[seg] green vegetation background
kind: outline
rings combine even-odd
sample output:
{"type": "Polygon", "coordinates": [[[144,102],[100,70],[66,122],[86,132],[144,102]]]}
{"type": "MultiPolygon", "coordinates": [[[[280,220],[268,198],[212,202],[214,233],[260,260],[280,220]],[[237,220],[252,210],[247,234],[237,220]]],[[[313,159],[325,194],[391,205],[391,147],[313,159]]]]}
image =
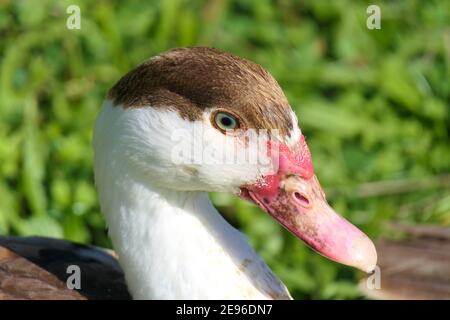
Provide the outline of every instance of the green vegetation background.
{"type": "MultiPolygon", "coordinates": [[[[315,168],[333,206],[372,237],[391,236],[385,222],[450,224],[450,116],[450,1],[374,1],[382,9],[382,30],[366,29],[367,1],[268,1],[229,1],[221,0],[199,1],[176,0],[154,1],[22,1],[0,0],[0,234],[23,235],[44,235],[104,246],[110,246],[99,209],[93,182],[91,137],[94,120],[107,90],[128,70],[150,56],[173,47],[203,45],[219,47],[262,64],[277,78],[298,115],[300,124],[311,148],[315,168]],[[74,3],[81,7],[81,30],[67,30],[66,25],[66,7],[74,3]]],[[[355,282],[360,275],[352,269],[335,264],[314,253],[257,208],[226,194],[213,194],[212,199],[227,219],[246,233],[257,250],[287,285],[295,298],[360,298],[355,282]]]]}

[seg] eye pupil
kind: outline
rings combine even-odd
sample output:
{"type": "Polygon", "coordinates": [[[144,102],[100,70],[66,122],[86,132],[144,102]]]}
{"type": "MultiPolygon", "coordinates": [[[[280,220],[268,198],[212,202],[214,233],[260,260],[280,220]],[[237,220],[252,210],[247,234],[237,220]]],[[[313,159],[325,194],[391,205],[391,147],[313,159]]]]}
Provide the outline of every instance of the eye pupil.
{"type": "Polygon", "coordinates": [[[222,125],[227,126],[225,127],[231,126],[233,122],[232,119],[231,119],[228,117],[225,116],[221,118],[221,121],[222,125]]]}

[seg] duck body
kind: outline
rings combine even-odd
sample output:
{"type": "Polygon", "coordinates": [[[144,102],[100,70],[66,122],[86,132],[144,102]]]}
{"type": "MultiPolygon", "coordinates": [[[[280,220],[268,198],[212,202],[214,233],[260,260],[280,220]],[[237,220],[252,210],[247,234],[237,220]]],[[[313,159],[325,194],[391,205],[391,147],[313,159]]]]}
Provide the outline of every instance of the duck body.
{"type": "Polygon", "coordinates": [[[123,272],[114,254],[110,250],[79,244],[64,240],[41,237],[10,237],[0,236],[0,300],[124,300],[131,299],[124,277],[123,272]],[[71,266],[78,266],[80,270],[80,287],[70,289],[66,283],[72,283],[70,277],[74,275],[71,266]]]}
{"type": "Polygon", "coordinates": [[[245,236],[225,221],[208,199],[208,192],[228,192],[254,203],[310,247],[332,260],[367,271],[373,270],[377,259],[375,248],[367,236],[335,212],[328,204],[313,168],[310,152],[296,116],[275,79],[259,65],[217,49],[200,47],[176,49],[154,56],[126,74],[111,89],[98,115],[94,130],[94,172],[101,210],[106,220],[112,243],[124,273],[129,293],[135,299],[291,299],[287,289],[250,246],[245,236]]]}

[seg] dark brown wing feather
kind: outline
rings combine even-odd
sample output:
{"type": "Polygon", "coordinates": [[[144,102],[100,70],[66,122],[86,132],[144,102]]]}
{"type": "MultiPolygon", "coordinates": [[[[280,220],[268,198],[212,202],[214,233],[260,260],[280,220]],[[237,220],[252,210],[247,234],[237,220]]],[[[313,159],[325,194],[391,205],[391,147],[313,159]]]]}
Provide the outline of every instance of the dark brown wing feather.
{"type": "Polygon", "coordinates": [[[116,259],[109,253],[102,249],[73,243],[68,241],[39,237],[0,237],[0,299],[130,299],[122,271],[116,259]],[[69,265],[76,265],[80,267],[81,273],[81,290],[71,290],[67,288],[66,281],[71,274],[66,272],[69,265]]]}
{"type": "Polygon", "coordinates": [[[396,229],[406,233],[410,237],[399,241],[389,240],[379,240],[376,245],[379,258],[378,263],[381,274],[381,289],[368,290],[363,281],[362,288],[368,297],[380,299],[450,299],[450,229],[431,226],[409,226],[395,225],[396,229]]]}

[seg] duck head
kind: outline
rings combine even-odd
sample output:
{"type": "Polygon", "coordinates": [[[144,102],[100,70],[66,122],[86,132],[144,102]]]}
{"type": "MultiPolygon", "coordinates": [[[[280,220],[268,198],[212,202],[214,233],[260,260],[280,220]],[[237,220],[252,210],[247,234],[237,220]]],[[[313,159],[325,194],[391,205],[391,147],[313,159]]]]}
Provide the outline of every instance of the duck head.
{"type": "Polygon", "coordinates": [[[327,203],[325,195],[315,174],[309,149],[296,117],[279,85],[271,75],[259,65],[219,50],[207,48],[174,49],[150,59],[123,77],[110,91],[109,99],[120,114],[113,120],[121,134],[111,133],[109,150],[114,153],[114,161],[122,161],[136,180],[148,181],[160,188],[187,192],[206,191],[231,192],[256,204],[291,232],[319,253],[337,262],[352,266],[368,272],[374,268],[377,258],[375,247],[366,235],[334,211],[327,203]]]}

